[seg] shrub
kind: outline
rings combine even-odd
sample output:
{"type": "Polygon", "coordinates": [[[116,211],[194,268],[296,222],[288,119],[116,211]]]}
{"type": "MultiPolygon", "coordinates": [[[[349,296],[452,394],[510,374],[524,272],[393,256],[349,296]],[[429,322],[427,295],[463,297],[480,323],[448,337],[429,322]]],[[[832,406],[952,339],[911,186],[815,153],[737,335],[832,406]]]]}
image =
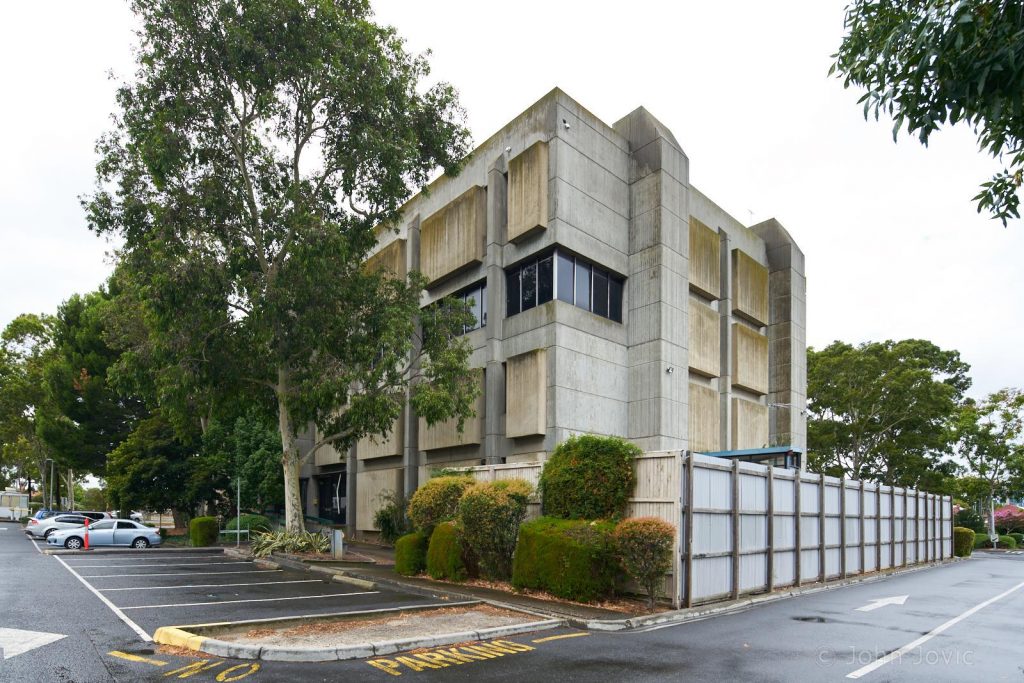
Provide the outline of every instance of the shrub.
{"type": "MultiPolygon", "coordinates": [[[[987,533],[977,533],[975,536],[974,549],[992,549],[992,544],[987,533]]],[[[1014,538],[1010,536],[1002,535],[998,537],[997,548],[1008,549],[1016,549],[1017,544],[1014,538]]]]}
{"type": "Polygon", "coordinates": [[[671,567],[675,528],[663,520],[653,517],[625,519],[617,525],[613,535],[617,554],[625,571],[647,591],[650,609],[654,608],[658,588],[666,573],[671,567]]]}
{"type": "Polygon", "coordinates": [[[422,531],[417,531],[398,538],[395,543],[395,571],[400,574],[410,576],[422,573],[426,565],[426,556],[430,537],[422,531]]]}
{"type": "Polygon", "coordinates": [[[614,591],[617,568],[611,535],[614,527],[613,523],[601,521],[566,520],[549,517],[541,517],[522,524],[513,562],[512,583],[516,588],[529,588],[542,590],[565,599],[588,602],[610,596],[614,591]]]}
{"type": "Polygon", "coordinates": [[[506,580],[511,577],[513,557],[520,526],[526,514],[528,501],[533,492],[533,486],[520,478],[475,484],[466,490],[458,504],[458,517],[462,531],[462,539],[478,562],[481,573],[488,578],[506,580]]]}
{"type": "Polygon", "coordinates": [[[230,519],[225,528],[229,530],[242,529],[248,529],[252,532],[268,532],[272,530],[272,525],[269,519],[263,515],[243,513],[240,517],[230,519]]]}
{"type": "Polygon", "coordinates": [[[976,532],[975,535],[974,545],[974,549],[978,549],[982,548],[991,547],[991,543],[989,537],[987,533],[980,532],[976,532]]]}
{"type": "Polygon", "coordinates": [[[603,519],[621,516],[634,485],[633,459],[642,452],[640,448],[620,438],[588,435],[572,436],[557,446],[546,463],[541,476],[540,484],[545,514],[566,519],[603,519]]]}
{"type": "Polygon", "coordinates": [[[982,518],[973,508],[966,507],[959,510],[954,516],[954,525],[958,527],[968,528],[976,532],[985,532],[985,524],[982,518]]]}
{"type": "Polygon", "coordinates": [[[972,553],[975,542],[975,533],[972,529],[963,527],[954,527],[953,531],[954,545],[954,554],[958,557],[969,557],[972,553]]]}
{"type": "Polygon", "coordinates": [[[381,541],[392,546],[398,538],[411,530],[411,525],[406,513],[407,504],[403,495],[399,492],[386,491],[380,495],[381,507],[374,513],[374,526],[378,529],[381,541]]]}
{"type": "Polygon", "coordinates": [[[330,552],[330,539],[325,535],[306,531],[295,533],[284,531],[268,532],[256,534],[253,538],[251,548],[253,555],[257,557],[265,557],[273,552],[292,553],[312,553],[321,554],[330,552]]]}
{"type": "Polygon", "coordinates": [[[190,542],[193,547],[201,547],[213,545],[217,542],[219,534],[219,523],[216,517],[208,517],[196,517],[191,520],[189,524],[190,542]]]}
{"type": "Polygon", "coordinates": [[[999,535],[998,547],[1012,550],[1017,548],[1017,543],[1015,539],[1011,536],[1007,535],[999,535]]]}
{"type": "Polygon", "coordinates": [[[426,571],[433,579],[445,579],[455,581],[461,581],[465,579],[467,574],[463,556],[463,547],[459,537],[459,530],[453,522],[443,522],[435,527],[430,537],[426,558],[426,571]]]}
{"type": "Polygon", "coordinates": [[[408,508],[408,516],[415,528],[427,532],[428,536],[433,527],[441,522],[455,519],[459,500],[467,488],[475,482],[470,476],[443,476],[430,479],[411,496],[408,508]]]}
{"type": "Polygon", "coordinates": [[[1018,546],[1024,545],[1024,533],[1015,532],[1013,533],[1007,534],[1016,541],[1018,546]]]}

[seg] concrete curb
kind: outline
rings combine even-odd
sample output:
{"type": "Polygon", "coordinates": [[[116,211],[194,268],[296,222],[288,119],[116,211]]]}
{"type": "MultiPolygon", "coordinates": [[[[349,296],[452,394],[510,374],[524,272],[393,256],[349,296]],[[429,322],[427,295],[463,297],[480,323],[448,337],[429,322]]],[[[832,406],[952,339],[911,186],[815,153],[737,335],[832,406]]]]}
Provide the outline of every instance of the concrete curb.
{"type": "Polygon", "coordinates": [[[777,592],[754,595],[729,603],[702,606],[689,609],[617,620],[581,620],[567,619],[570,626],[598,631],[619,631],[664,624],[701,620],[709,617],[739,612],[761,604],[837,589],[853,585],[872,582],[917,571],[950,565],[966,558],[951,558],[946,560],[907,567],[864,576],[853,577],[786,589],[777,592]]]}
{"type": "Polygon", "coordinates": [[[277,619],[264,619],[158,628],[154,635],[154,642],[199,651],[216,656],[252,660],[306,662],[321,662],[353,659],[384,655],[411,649],[436,647],[470,641],[480,641],[554,628],[566,625],[563,619],[549,619],[493,628],[428,636],[323,648],[265,646],[227,641],[195,633],[187,629],[236,627],[242,625],[297,623],[335,617],[353,617],[473,605],[484,601],[471,601],[462,603],[448,603],[419,606],[414,608],[404,607],[277,619]]]}
{"type": "Polygon", "coordinates": [[[347,575],[345,570],[328,567],[310,566],[309,570],[315,572],[326,574],[332,577],[334,581],[348,584],[368,590],[372,590],[376,589],[376,582],[349,576],[347,575]]]}
{"type": "Polygon", "coordinates": [[[142,549],[122,548],[91,549],[87,551],[63,549],[41,549],[44,555],[137,555],[141,554],[152,555],[186,553],[184,554],[199,553],[225,553],[226,549],[214,546],[209,547],[153,548],[142,549]]]}

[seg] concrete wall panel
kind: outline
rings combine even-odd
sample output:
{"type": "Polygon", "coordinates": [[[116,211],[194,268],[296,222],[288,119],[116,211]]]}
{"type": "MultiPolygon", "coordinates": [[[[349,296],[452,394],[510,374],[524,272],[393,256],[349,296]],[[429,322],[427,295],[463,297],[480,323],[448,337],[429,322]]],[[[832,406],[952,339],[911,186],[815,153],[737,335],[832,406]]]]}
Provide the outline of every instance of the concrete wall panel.
{"type": "Polygon", "coordinates": [[[480,392],[474,404],[475,416],[465,419],[462,433],[457,432],[458,420],[453,418],[429,427],[423,417],[419,417],[419,450],[426,451],[481,443],[484,429],[485,403],[484,380],[484,373],[483,369],[472,370],[478,377],[480,392]]]}
{"type": "Polygon", "coordinates": [[[719,313],[708,306],[694,299],[690,299],[689,332],[689,366],[692,371],[711,377],[718,377],[721,373],[721,358],[720,345],[721,329],[719,313]]]}
{"type": "Polygon", "coordinates": [[[769,320],[769,282],[768,269],[741,250],[733,248],[732,255],[733,277],[733,312],[759,325],[767,325],[769,320]]]}
{"type": "Polygon", "coordinates": [[[720,239],[718,234],[699,220],[691,216],[689,223],[689,282],[690,288],[712,299],[718,299],[720,295],[721,276],[720,239]]]}
{"type": "Polygon", "coordinates": [[[356,450],[357,459],[362,460],[399,455],[403,455],[404,441],[404,411],[394,423],[388,435],[370,435],[365,437],[358,442],[356,450]]]}
{"type": "Polygon", "coordinates": [[[514,242],[548,227],[549,208],[548,195],[549,167],[548,146],[547,142],[536,142],[508,162],[508,240],[514,242]]]}
{"type": "Polygon", "coordinates": [[[545,434],[546,429],[547,397],[547,355],[545,349],[538,349],[508,359],[506,374],[506,436],[510,438],[545,434]]]}
{"type": "Polygon", "coordinates": [[[395,239],[367,259],[364,267],[367,272],[389,271],[401,279],[405,279],[407,272],[407,262],[406,257],[407,239],[395,239]]]}
{"type": "Polygon", "coordinates": [[[689,449],[698,452],[714,452],[720,450],[720,417],[719,394],[715,389],[690,382],[689,387],[689,449]]]}
{"type": "Polygon", "coordinates": [[[359,472],[356,476],[358,490],[356,518],[357,522],[357,529],[361,531],[375,531],[374,516],[377,511],[384,503],[383,496],[386,492],[398,492],[402,490],[402,468],[387,469],[359,472]]]}
{"type": "Polygon", "coordinates": [[[475,185],[452,202],[423,221],[420,236],[420,269],[431,284],[438,282],[468,266],[481,263],[485,257],[486,223],[486,188],[475,185]]]}
{"type": "Polygon", "coordinates": [[[761,334],[740,323],[733,323],[732,384],[761,395],[768,394],[768,337],[761,334]]]}
{"type": "Polygon", "coordinates": [[[766,447],[768,443],[768,410],[767,406],[738,398],[732,398],[732,447],[737,450],[766,447]]]}

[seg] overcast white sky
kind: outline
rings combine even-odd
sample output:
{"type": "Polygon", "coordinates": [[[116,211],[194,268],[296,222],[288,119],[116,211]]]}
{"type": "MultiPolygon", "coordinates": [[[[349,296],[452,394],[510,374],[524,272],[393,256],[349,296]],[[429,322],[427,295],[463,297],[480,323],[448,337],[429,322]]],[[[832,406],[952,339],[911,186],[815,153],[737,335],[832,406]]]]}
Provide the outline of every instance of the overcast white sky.
{"type": "MultiPolygon", "coordinates": [[[[996,165],[978,151],[969,129],[946,130],[927,149],[907,137],[893,144],[888,121],[865,123],[855,94],[826,73],[842,33],[844,0],[693,2],[518,1],[513,3],[374,1],[379,21],[394,25],[416,51],[432,48],[433,77],[453,83],[460,92],[475,140],[482,141],[556,84],[609,124],[642,104],[674,132],[690,159],[690,181],[744,223],[778,217],[808,257],[808,343],[820,347],[836,339],[852,342],[919,337],[960,351],[973,368],[976,396],[1003,386],[1024,386],[1024,322],[1020,294],[1024,285],[1024,224],[1002,226],[976,213],[971,198],[996,165]]],[[[69,294],[96,288],[109,273],[108,245],[87,231],[77,197],[92,187],[95,139],[106,128],[114,103],[108,69],[124,77],[131,73],[132,16],[121,0],[66,1],[6,3],[0,11],[0,142],[7,162],[0,166],[0,326],[21,312],[52,312],[69,294]]]]}

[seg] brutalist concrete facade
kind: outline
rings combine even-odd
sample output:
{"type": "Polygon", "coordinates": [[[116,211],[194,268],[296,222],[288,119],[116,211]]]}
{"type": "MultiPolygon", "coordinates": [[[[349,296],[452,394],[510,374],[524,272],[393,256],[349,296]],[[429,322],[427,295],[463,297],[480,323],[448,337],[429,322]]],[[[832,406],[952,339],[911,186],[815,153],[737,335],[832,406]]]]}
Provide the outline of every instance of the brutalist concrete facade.
{"type": "MultiPolygon", "coordinates": [[[[690,184],[689,159],[671,132],[642,107],[609,126],[556,88],[475,149],[459,177],[442,177],[407,203],[399,232],[384,231],[374,260],[400,274],[419,269],[433,281],[423,300],[424,307],[453,294],[477,301],[484,324],[466,334],[483,389],[476,412],[460,435],[452,424],[427,426],[408,410],[390,435],[360,442],[349,461],[347,506],[358,531],[373,531],[372,514],[385,490],[414,490],[432,468],[541,459],[574,432],[625,436],[647,451],[681,449],[707,452],[785,444],[803,451],[806,443],[805,284],[803,253],[775,219],[746,228],[690,184]]],[[[342,455],[326,449],[316,457],[318,468],[344,463],[342,455]]]]}

